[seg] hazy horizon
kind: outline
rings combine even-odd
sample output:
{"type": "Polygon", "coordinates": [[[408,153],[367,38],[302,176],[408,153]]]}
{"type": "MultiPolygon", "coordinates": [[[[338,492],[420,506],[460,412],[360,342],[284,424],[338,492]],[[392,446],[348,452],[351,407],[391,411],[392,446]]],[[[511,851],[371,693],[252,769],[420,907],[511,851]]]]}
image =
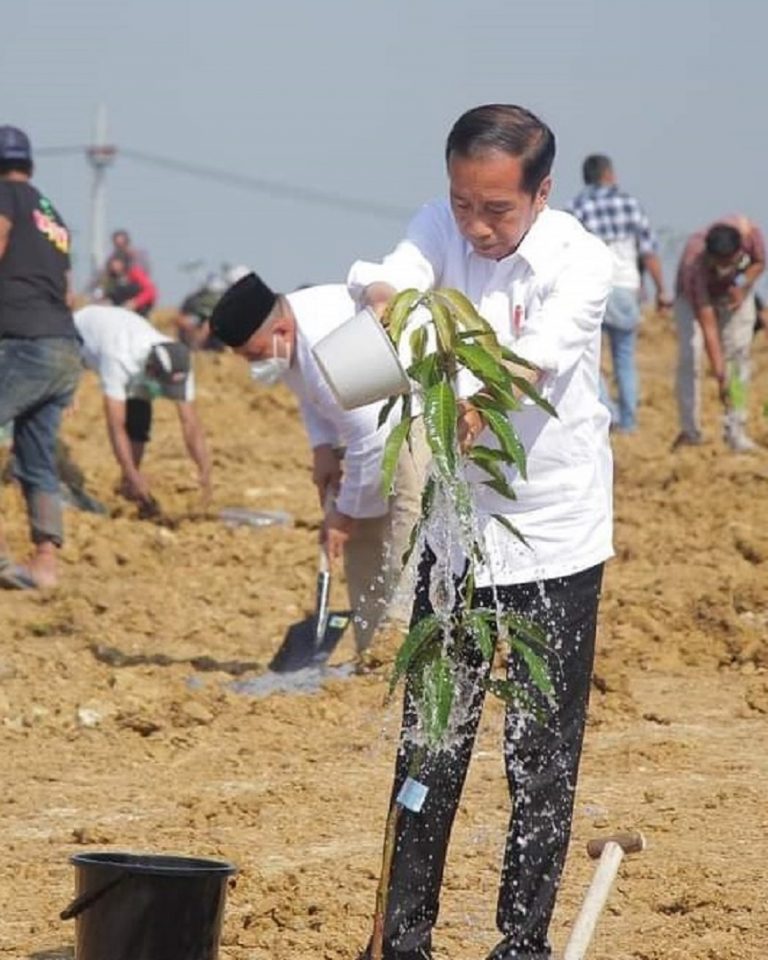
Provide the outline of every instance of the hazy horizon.
{"type": "MultiPolygon", "coordinates": [[[[121,150],[107,175],[107,230],[125,226],[150,256],[163,304],[177,302],[196,279],[225,262],[251,265],[277,288],[343,279],[351,260],[384,254],[403,232],[408,212],[445,190],[442,148],[450,124],[464,109],[483,102],[519,102],[550,123],[558,139],[553,206],[563,206],[579,188],[582,158],[593,151],[612,156],[621,185],[639,197],[668,246],[716,217],[739,210],[768,226],[768,200],[759,188],[765,134],[752,118],[761,62],[761,27],[768,24],[767,9],[741,0],[730,3],[649,0],[642,8],[623,0],[539,0],[535,2],[400,0],[362,5],[343,0],[317,5],[292,0],[270,7],[229,0],[217,3],[135,0],[129,6],[110,0],[32,0],[14,12],[0,69],[1,121],[25,128],[37,149],[91,143],[97,104],[108,109],[110,140],[121,150]],[[297,197],[191,175],[127,155],[132,151],[291,188],[297,197]],[[300,191],[318,191],[352,202],[351,207],[311,202],[300,191]],[[388,208],[391,214],[354,209],[354,202],[388,208]],[[197,274],[181,268],[201,261],[197,274]]],[[[38,156],[35,181],[54,200],[74,232],[76,277],[82,285],[88,273],[90,172],[83,154],[38,156]]]]}

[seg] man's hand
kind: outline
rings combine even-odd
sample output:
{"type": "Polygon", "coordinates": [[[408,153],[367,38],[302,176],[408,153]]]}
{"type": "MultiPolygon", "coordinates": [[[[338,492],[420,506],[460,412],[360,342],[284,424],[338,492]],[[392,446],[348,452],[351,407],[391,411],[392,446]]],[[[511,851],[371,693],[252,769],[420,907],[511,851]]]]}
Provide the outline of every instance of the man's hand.
{"type": "Polygon", "coordinates": [[[329,495],[334,495],[338,492],[342,477],[342,463],[338,452],[329,444],[322,444],[312,449],[313,459],[312,480],[317,489],[321,506],[324,510],[329,495]]]}
{"type": "Polygon", "coordinates": [[[129,476],[124,473],[118,489],[119,494],[130,501],[141,503],[153,500],[150,490],[149,482],[141,473],[136,472],[129,476]]]}
{"type": "Polygon", "coordinates": [[[656,310],[659,315],[666,317],[669,315],[675,302],[662,291],[658,291],[656,297],[656,310]]]}
{"type": "Polygon", "coordinates": [[[381,319],[390,302],[397,294],[397,290],[390,285],[384,282],[376,282],[369,285],[364,289],[361,301],[361,305],[371,307],[381,319]]]}
{"type": "Polygon", "coordinates": [[[321,541],[331,562],[342,559],[346,544],[355,534],[358,522],[353,518],[334,509],[326,515],[321,532],[321,541]]]}
{"type": "Polygon", "coordinates": [[[470,400],[460,399],[458,403],[459,412],[457,422],[458,442],[462,453],[468,453],[486,426],[485,420],[481,412],[470,400]]]}
{"type": "Polygon", "coordinates": [[[718,384],[718,391],[720,400],[725,410],[728,411],[731,406],[731,397],[728,380],[724,374],[716,377],[718,384]]]}

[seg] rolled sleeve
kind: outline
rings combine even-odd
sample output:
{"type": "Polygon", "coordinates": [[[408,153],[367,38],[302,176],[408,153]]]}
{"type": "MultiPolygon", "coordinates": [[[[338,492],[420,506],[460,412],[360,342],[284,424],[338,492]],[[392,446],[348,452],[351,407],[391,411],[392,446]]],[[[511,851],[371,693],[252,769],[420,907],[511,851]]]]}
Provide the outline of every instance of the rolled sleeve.
{"type": "Polygon", "coordinates": [[[753,262],[766,263],[766,256],[764,236],[761,230],[754,224],[752,224],[748,239],[746,246],[747,252],[753,262]]]}
{"type": "Polygon", "coordinates": [[[650,221],[645,212],[642,208],[638,206],[636,226],[636,233],[635,233],[638,252],[641,256],[649,256],[657,253],[658,245],[656,236],[651,226],[650,221]]]}
{"type": "Polygon", "coordinates": [[[97,371],[104,395],[116,400],[125,401],[128,395],[128,389],[130,377],[124,367],[118,360],[111,358],[104,358],[98,363],[97,371]]]}
{"type": "Polygon", "coordinates": [[[348,290],[353,299],[359,304],[364,288],[375,282],[387,283],[399,291],[413,287],[420,290],[426,290],[435,286],[442,269],[442,259],[445,246],[444,210],[437,204],[428,204],[420,209],[408,225],[405,238],[380,262],[356,261],[350,269],[347,279],[348,290]]]}

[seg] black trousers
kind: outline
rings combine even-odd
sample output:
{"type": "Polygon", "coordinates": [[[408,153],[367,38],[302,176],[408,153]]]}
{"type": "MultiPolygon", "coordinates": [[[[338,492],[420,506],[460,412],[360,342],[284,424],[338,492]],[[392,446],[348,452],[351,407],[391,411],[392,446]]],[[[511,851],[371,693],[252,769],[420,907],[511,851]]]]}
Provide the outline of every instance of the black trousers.
{"type": "Polygon", "coordinates": [[[127,398],[126,403],[125,421],[126,433],[131,441],[139,443],[146,443],[150,441],[152,418],[152,406],[150,401],[142,398],[127,398]]]}
{"type": "MultiPolygon", "coordinates": [[[[593,667],[597,612],[603,569],[602,564],[580,573],[536,583],[496,587],[501,607],[528,617],[546,630],[549,640],[547,659],[554,687],[554,706],[542,699],[518,655],[509,657],[508,676],[522,685],[547,711],[543,718],[508,706],[505,720],[504,757],[512,805],[498,895],[497,924],[503,938],[490,955],[491,960],[545,960],[551,956],[548,931],[569,841],[574,797],[593,667]]],[[[429,753],[417,777],[430,791],[419,814],[401,809],[385,927],[385,957],[389,960],[412,960],[430,956],[432,928],[438,916],[439,894],[450,833],[464,783],[484,699],[483,681],[489,672],[476,653],[467,656],[470,707],[460,725],[455,748],[429,753]]],[[[411,693],[406,687],[402,736],[396,764],[393,803],[406,776],[416,747],[409,735],[417,722],[411,693]]],[[[432,612],[428,596],[429,572],[435,558],[427,556],[422,560],[413,613],[413,623],[432,612]]],[[[472,606],[494,607],[491,589],[476,589],[472,606]]]]}

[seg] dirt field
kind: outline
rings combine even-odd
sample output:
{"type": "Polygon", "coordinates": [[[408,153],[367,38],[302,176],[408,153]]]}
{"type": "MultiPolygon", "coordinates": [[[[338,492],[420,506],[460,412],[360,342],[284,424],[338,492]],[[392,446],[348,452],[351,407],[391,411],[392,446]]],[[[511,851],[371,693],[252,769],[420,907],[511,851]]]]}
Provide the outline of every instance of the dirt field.
{"type": "MultiPolygon", "coordinates": [[[[90,480],[90,489],[114,511],[109,518],[69,512],[62,587],[46,596],[0,593],[0,732],[4,769],[0,790],[0,823],[5,851],[0,867],[0,958],[50,960],[73,957],[74,926],[57,918],[74,891],[70,854],[109,849],[224,857],[239,865],[225,915],[221,960],[352,960],[368,936],[398,723],[398,704],[382,706],[392,642],[375,650],[382,665],[366,675],[332,680],[319,692],[256,697],[233,690],[231,674],[198,670],[190,664],[113,666],[96,659],[96,644],[131,654],[163,654],[182,661],[201,656],[266,665],[290,623],[303,617],[313,599],[318,508],[308,474],[308,450],[289,394],[254,387],[235,358],[203,357],[199,360],[200,410],[215,449],[215,513],[201,516],[173,407],[161,402],[146,468],[175,523],[168,528],[137,520],[112,491],[116,478],[93,380],[84,381],[80,412],[66,424],[65,437],[90,480]],[[229,529],[214,517],[225,506],[288,511],[296,519],[293,528],[229,529]]],[[[763,960],[768,942],[768,750],[768,423],[759,410],[768,397],[768,341],[761,335],[753,400],[754,435],[767,449],[753,456],[730,456],[720,442],[712,387],[706,389],[707,447],[669,452],[676,428],[672,399],[673,342],[668,322],[646,322],[642,341],[643,405],[639,435],[617,438],[617,558],[609,564],[599,639],[599,654],[569,862],[553,931],[556,947],[562,947],[592,872],[583,847],[591,836],[624,828],[643,829],[650,847],[642,856],[625,861],[589,955],[596,960],[763,960]]],[[[502,709],[489,702],[453,840],[436,940],[436,958],[481,959],[494,940],[495,889],[508,806],[500,753],[502,709]]],[[[26,547],[19,495],[5,486],[0,504],[12,545],[19,555],[26,547]]],[[[351,635],[338,647],[335,663],[352,658],[351,635]]]]}

